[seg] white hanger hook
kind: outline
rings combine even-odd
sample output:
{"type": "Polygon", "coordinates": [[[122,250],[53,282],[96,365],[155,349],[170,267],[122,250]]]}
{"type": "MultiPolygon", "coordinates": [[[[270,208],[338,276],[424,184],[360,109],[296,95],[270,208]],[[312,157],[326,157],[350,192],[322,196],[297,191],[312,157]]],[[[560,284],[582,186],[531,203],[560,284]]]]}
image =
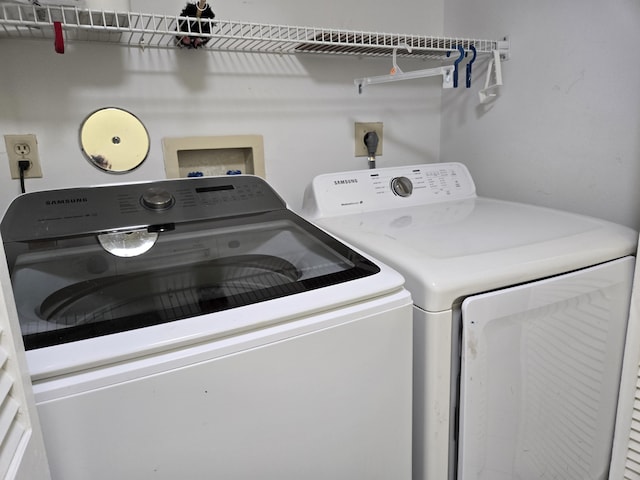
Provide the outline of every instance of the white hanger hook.
{"type": "Polygon", "coordinates": [[[394,75],[397,73],[403,73],[403,72],[397,64],[397,52],[398,48],[402,48],[406,49],[410,54],[412,51],[411,47],[406,44],[400,44],[392,50],[392,61],[393,65],[391,70],[389,74],[394,75]]]}

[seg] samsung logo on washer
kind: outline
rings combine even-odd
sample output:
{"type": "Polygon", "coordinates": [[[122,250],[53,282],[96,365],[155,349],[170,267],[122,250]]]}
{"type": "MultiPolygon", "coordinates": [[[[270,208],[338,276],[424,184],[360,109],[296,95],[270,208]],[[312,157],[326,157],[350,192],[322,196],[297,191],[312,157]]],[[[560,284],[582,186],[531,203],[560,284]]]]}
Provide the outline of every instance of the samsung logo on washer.
{"type": "Polygon", "coordinates": [[[334,184],[337,185],[342,185],[353,184],[358,183],[358,179],[354,178],[350,179],[344,179],[334,180],[334,184]]]}
{"type": "Polygon", "coordinates": [[[59,205],[77,204],[82,203],[87,203],[88,199],[84,197],[80,197],[76,198],[71,198],[52,200],[48,200],[44,203],[48,206],[59,205]]]}

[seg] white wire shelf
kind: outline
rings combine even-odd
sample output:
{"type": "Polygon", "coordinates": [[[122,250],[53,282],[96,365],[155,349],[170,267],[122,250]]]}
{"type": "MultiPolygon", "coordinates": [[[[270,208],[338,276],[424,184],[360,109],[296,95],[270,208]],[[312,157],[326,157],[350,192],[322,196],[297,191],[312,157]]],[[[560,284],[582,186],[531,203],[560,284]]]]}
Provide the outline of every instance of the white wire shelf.
{"type": "Polygon", "coordinates": [[[467,50],[473,46],[479,54],[486,54],[498,50],[503,58],[507,59],[509,44],[505,41],[352,31],[324,28],[291,26],[202,19],[198,22],[184,17],[143,13],[94,10],[62,6],[39,6],[10,3],[0,3],[0,38],[33,38],[54,39],[56,28],[61,28],[64,42],[69,43],[88,41],[93,42],[107,42],[131,47],[152,48],[175,48],[180,45],[183,37],[199,38],[205,44],[203,48],[216,50],[282,54],[313,53],[340,55],[391,56],[395,50],[398,57],[442,58],[460,46],[467,50]],[[178,25],[188,30],[179,32],[178,25]]]}

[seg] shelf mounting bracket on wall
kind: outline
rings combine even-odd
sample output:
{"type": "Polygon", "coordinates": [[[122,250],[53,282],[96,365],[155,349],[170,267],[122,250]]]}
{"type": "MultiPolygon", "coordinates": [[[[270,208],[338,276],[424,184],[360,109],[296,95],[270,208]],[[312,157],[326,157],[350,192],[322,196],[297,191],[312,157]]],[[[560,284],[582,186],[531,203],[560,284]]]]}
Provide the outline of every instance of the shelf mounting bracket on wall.
{"type": "Polygon", "coordinates": [[[501,63],[501,56],[499,51],[494,50],[492,59],[489,62],[485,81],[484,88],[478,92],[479,98],[481,104],[486,104],[496,99],[499,95],[499,87],[503,85],[501,63]]]}

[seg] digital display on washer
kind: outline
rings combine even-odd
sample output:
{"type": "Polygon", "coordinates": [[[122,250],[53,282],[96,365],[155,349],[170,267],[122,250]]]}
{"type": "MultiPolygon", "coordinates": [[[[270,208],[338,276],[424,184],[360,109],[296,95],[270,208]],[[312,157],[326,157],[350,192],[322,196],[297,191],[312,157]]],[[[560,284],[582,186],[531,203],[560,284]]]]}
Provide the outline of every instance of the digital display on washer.
{"type": "Polygon", "coordinates": [[[111,254],[94,234],[43,240],[7,242],[5,246],[25,347],[33,349],[169,322],[278,298],[348,281],[377,273],[380,268],[287,209],[237,217],[182,223],[153,237],[132,237],[132,245],[138,249],[140,242],[152,241],[141,249],[142,253],[129,257],[111,254]]]}
{"type": "Polygon", "coordinates": [[[218,186],[206,187],[198,188],[194,189],[197,193],[201,193],[214,192],[228,190],[233,190],[236,188],[232,185],[222,185],[218,186]]]}

